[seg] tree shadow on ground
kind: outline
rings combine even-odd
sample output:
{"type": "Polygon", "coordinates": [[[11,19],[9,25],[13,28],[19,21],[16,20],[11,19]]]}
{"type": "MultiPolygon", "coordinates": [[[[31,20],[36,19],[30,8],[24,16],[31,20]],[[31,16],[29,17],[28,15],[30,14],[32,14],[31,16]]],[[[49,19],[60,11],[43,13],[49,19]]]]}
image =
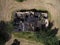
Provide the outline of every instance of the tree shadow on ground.
{"type": "Polygon", "coordinates": [[[10,32],[9,34],[7,30],[7,26],[8,24],[6,22],[2,21],[0,21],[0,45],[5,45],[6,42],[10,40],[9,39],[11,38],[10,32]]]}

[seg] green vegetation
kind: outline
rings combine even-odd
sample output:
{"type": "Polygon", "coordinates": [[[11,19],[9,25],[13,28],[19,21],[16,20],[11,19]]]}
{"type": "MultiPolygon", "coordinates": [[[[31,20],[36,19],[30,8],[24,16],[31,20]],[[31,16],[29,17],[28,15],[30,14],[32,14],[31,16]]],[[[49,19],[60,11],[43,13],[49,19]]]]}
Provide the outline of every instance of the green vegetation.
{"type": "Polygon", "coordinates": [[[7,42],[11,37],[9,36],[11,36],[9,32],[6,30],[10,30],[8,29],[7,28],[8,24],[6,23],[8,22],[0,21],[0,45],[4,45],[6,41],[7,42]]]}
{"type": "Polygon", "coordinates": [[[22,2],[26,0],[24,0],[15,0],[18,2],[22,2]]]}
{"type": "Polygon", "coordinates": [[[13,22],[8,22],[7,24],[7,28],[6,29],[8,33],[12,33],[14,28],[13,26],[13,22]]]}
{"type": "Polygon", "coordinates": [[[14,36],[19,38],[23,38],[34,41],[42,43],[46,45],[58,45],[58,39],[56,37],[48,36],[47,37],[48,34],[44,32],[39,33],[35,32],[16,32],[18,33],[14,33],[14,36]]]}
{"type": "Polygon", "coordinates": [[[51,20],[51,14],[48,10],[48,18],[50,22],[51,20]]]}
{"type": "Polygon", "coordinates": [[[34,32],[17,32],[13,33],[16,37],[28,39],[31,39],[31,41],[34,37],[34,32]]]}

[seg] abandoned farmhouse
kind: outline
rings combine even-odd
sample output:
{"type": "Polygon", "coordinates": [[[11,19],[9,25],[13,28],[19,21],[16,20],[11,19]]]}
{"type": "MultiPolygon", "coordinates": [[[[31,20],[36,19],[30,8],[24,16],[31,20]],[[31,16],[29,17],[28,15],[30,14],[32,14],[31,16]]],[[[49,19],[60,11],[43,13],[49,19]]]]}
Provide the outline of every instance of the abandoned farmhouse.
{"type": "Polygon", "coordinates": [[[47,28],[49,24],[48,17],[48,12],[46,11],[42,11],[38,10],[40,11],[36,10],[34,11],[32,10],[25,10],[21,11],[16,11],[14,15],[14,30],[18,32],[19,31],[35,31],[36,28],[39,28],[40,29],[44,27],[47,28]]]}

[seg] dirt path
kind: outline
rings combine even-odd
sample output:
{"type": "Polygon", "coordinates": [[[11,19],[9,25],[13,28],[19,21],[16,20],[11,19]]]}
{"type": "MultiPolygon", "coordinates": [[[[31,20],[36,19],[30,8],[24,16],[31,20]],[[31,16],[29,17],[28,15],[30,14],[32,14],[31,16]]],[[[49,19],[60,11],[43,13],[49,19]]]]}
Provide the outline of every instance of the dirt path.
{"type": "MultiPolygon", "coordinates": [[[[2,7],[2,9],[0,13],[0,19],[7,21],[11,20],[12,11],[19,9],[30,9],[34,8],[39,9],[44,9],[48,10],[51,14],[51,16],[52,18],[50,19],[54,20],[54,24],[56,28],[57,27],[60,28],[60,5],[59,7],[60,3],[60,0],[28,0],[21,3],[17,2],[14,0],[0,0],[2,7]]],[[[59,30],[57,35],[60,36],[60,30],[59,30]]]]}

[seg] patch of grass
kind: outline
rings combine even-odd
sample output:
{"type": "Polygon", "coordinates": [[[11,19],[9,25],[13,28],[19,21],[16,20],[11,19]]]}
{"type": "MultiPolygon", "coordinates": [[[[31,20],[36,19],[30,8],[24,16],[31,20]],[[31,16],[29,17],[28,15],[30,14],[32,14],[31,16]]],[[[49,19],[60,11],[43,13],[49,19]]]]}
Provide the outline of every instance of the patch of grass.
{"type": "Polygon", "coordinates": [[[48,18],[50,22],[51,20],[51,14],[48,10],[48,18]]]}
{"type": "Polygon", "coordinates": [[[6,27],[7,32],[12,33],[14,28],[12,22],[9,22],[7,25],[7,29],[6,27]]]}
{"type": "Polygon", "coordinates": [[[34,32],[15,32],[13,33],[15,37],[22,38],[23,38],[34,41],[42,43],[46,45],[57,45],[58,43],[58,39],[55,37],[48,37],[46,33],[42,32],[44,33],[41,32],[41,34],[38,34],[34,32]]]}
{"type": "Polygon", "coordinates": [[[32,32],[14,32],[13,34],[17,37],[22,38],[31,39],[34,35],[34,33],[32,32]]]}

